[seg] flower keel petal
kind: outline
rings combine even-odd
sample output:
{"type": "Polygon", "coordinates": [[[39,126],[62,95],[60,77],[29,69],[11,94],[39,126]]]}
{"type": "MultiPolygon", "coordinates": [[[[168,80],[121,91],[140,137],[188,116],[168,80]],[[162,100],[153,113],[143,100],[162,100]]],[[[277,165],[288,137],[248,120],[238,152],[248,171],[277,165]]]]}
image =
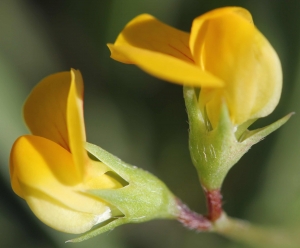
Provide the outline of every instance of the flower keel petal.
{"type": "Polygon", "coordinates": [[[59,231],[68,233],[79,234],[90,230],[93,226],[110,218],[111,216],[109,208],[107,208],[99,215],[77,211],[67,207],[61,204],[57,204],[52,198],[39,192],[32,194],[32,189],[29,196],[25,198],[28,204],[31,209],[40,220],[49,226],[59,231]]]}

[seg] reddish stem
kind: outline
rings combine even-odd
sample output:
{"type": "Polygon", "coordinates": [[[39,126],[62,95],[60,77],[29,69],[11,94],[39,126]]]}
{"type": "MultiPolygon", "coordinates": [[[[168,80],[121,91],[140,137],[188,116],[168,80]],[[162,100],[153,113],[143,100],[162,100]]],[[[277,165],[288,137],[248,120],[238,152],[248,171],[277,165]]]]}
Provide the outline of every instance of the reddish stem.
{"type": "Polygon", "coordinates": [[[215,189],[217,190],[205,190],[206,200],[207,198],[208,215],[208,219],[212,221],[213,222],[217,220],[221,215],[223,210],[222,207],[222,195],[219,189],[215,189]]]}
{"type": "Polygon", "coordinates": [[[222,197],[221,193],[219,189],[215,190],[205,190],[206,200],[207,198],[208,215],[204,216],[194,212],[191,210],[183,203],[178,199],[177,200],[177,205],[179,209],[178,221],[179,221],[185,226],[191,229],[199,231],[207,231],[211,230],[213,222],[217,220],[221,215],[223,211],[222,206],[222,197]]]}
{"type": "Polygon", "coordinates": [[[211,221],[207,218],[192,211],[183,203],[178,199],[177,200],[177,204],[179,209],[179,213],[178,220],[179,221],[185,226],[193,230],[202,231],[207,231],[211,229],[212,225],[211,221]]]}

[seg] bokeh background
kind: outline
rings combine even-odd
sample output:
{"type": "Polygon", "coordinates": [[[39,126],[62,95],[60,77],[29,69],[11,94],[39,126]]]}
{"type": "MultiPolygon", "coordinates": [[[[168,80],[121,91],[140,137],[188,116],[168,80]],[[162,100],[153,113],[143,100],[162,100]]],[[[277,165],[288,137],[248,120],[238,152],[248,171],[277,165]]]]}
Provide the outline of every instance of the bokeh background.
{"type": "MultiPolygon", "coordinates": [[[[262,127],[292,111],[300,113],[300,66],[299,62],[300,40],[300,1],[268,0],[104,0],[63,0],[42,1],[36,0],[1,0],[0,5],[0,180],[0,247],[72,247],[135,248],[183,248],[187,247],[234,248],[249,246],[231,241],[216,234],[198,233],[186,229],[174,221],[157,220],[137,225],[132,224],[119,227],[115,230],[79,244],[63,243],[75,235],[60,233],[45,226],[32,214],[25,202],[12,192],[9,179],[9,155],[12,144],[18,136],[28,133],[22,119],[22,105],[30,91],[41,79],[49,74],[74,68],[81,70],[85,83],[85,117],[88,141],[97,144],[129,163],[136,165],[153,173],[163,180],[175,194],[188,204],[194,210],[205,213],[206,209],[202,192],[189,156],[188,145],[188,125],[181,87],[163,82],[148,75],[134,66],[124,65],[110,59],[106,43],[113,42],[126,23],[138,14],[147,12],[165,22],[182,30],[189,31],[192,20],[200,14],[217,7],[235,5],[247,8],[253,15],[255,23],[275,47],[282,62],[284,77],[284,85],[280,104],[272,115],[257,122],[255,127],[262,127]]],[[[300,135],[299,131],[300,119],[297,113],[284,127],[253,147],[229,173],[223,188],[225,210],[232,216],[243,218],[257,224],[295,228],[300,228],[300,135]]]]}

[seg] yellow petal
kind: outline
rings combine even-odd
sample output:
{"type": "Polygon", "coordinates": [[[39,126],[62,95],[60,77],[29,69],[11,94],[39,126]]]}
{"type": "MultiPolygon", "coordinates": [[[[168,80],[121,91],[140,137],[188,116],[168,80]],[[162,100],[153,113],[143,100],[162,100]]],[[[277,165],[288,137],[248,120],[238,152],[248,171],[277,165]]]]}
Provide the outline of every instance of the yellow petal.
{"type": "Polygon", "coordinates": [[[67,106],[67,102],[71,80],[71,76],[70,72],[63,72],[51,75],[42,80],[32,91],[25,103],[23,112],[25,121],[32,134],[44,137],[53,141],[70,151],[69,144],[69,140],[66,116],[67,106]]]}
{"type": "Polygon", "coordinates": [[[85,130],[83,116],[83,82],[80,72],[72,69],[71,72],[63,72],[51,75],[42,80],[33,90],[24,105],[24,116],[26,123],[33,134],[47,138],[57,143],[72,153],[74,157],[75,165],[78,175],[84,176],[84,166],[87,160],[87,155],[84,149],[85,135],[85,130]]]}
{"type": "MultiPolygon", "coordinates": [[[[265,38],[248,19],[234,12],[229,11],[211,18],[204,21],[200,17],[194,21],[191,37],[195,37],[198,31],[198,37],[190,44],[194,44],[193,55],[197,57],[196,62],[205,70],[222,79],[225,83],[224,91],[223,95],[228,105],[233,124],[241,124],[249,119],[261,117],[265,116],[272,112],[279,100],[282,82],[282,76],[280,62],[276,53],[270,44],[265,38]]],[[[212,120],[217,120],[217,106],[220,101],[217,97],[208,102],[206,106],[209,118],[212,120]]],[[[204,96],[207,90],[203,89],[200,95],[204,96]]],[[[214,127],[217,123],[212,123],[214,127]]]]}
{"type": "Polygon", "coordinates": [[[37,190],[33,190],[24,186],[25,194],[28,190],[29,193],[26,196],[26,200],[28,204],[31,209],[40,220],[49,226],[59,231],[70,233],[77,234],[85,232],[89,230],[95,225],[104,221],[111,217],[110,209],[108,207],[104,208],[102,213],[98,214],[88,213],[75,210],[66,206],[45,194],[37,190]]]}
{"type": "Polygon", "coordinates": [[[154,76],[164,80],[183,85],[195,86],[212,87],[220,87],[224,84],[220,79],[192,64],[171,56],[160,53],[138,48],[129,46],[116,46],[110,44],[109,47],[113,54],[120,54],[124,57],[130,62],[135,64],[146,72],[154,76]]]}
{"type": "Polygon", "coordinates": [[[109,171],[111,171],[111,169],[101,162],[92,160],[90,160],[89,159],[87,168],[88,168],[84,182],[84,185],[87,190],[98,189],[105,189],[103,188],[115,189],[123,187],[123,185],[118,181],[112,177],[108,176],[110,175],[103,174],[109,171]]]}
{"type": "Polygon", "coordinates": [[[52,141],[38,136],[26,135],[28,136],[23,136],[16,140],[11,150],[10,165],[12,173],[12,185],[17,180],[27,185],[40,188],[45,186],[46,188],[48,183],[54,183],[63,187],[66,186],[75,186],[81,182],[81,178],[78,177],[75,170],[71,153],[52,141]]]}
{"type": "Polygon", "coordinates": [[[87,153],[84,148],[84,143],[86,139],[85,130],[84,120],[83,115],[83,82],[81,74],[78,70],[71,69],[71,82],[68,96],[67,101],[67,110],[66,117],[67,127],[69,139],[69,144],[70,150],[73,155],[74,163],[81,176],[85,174],[85,167],[88,161],[87,153]]]}
{"type": "MultiPolygon", "coordinates": [[[[11,158],[12,184],[14,190],[17,181],[17,190],[22,190],[21,195],[27,201],[27,197],[31,195],[31,189],[33,194],[37,191],[42,193],[69,208],[77,211],[95,214],[101,214],[104,210],[107,204],[99,199],[85,194],[86,187],[78,176],[74,166],[72,155],[66,150],[57,144],[44,138],[36,136],[21,136],[15,143],[11,152],[11,158]],[[24,194],[24,186],[27,190],[24,194]]],[[[101,181],[101,176],[97,178],[101,181]]],[[[102,186],[105,188],[106,184],[102,186]]],[[[107,179],[105,175],[105,180],[107,179]]]]}
{"type": "Polygon", "coordinates": [[[202,15],[195,19],[194,20],[192,25],[189,43],[189,45],[192,55],[194,62],[202,67],[201,60],[201,54],[203,47],[203,39],[205,38],[205,34],[208,27],[207,28],[208,23],[206,21],[228,15],[234,14],[239,16],[250,23],[253,23],[252,17],[250,13],[250,12],[243,8],[237,7],[225,7],[221,8],[218,8],[208,12],[202,15]]]}
{"type": "Polygon", "coordinates": [[[13,145],[10,156],[10,175],[11,185],[13,190],[16,194],[22,198],[24,198],[25,197],[23,191],[19,182],[18,175],[15,169],[15,150],[15,146],[17,143],[16,141],[13,145]]]}
{"type": "Polygon", "coordinates": [[[202,111],[205,108],[206,113],[208,117],[209,121],[212,126],[212,129],[216,127],[219,120],[221,108],[220,107],[222,103],[225,99],[224,94],[224,89],[218,89],[220,90],[212,89],[201,89],[199,97],[199,105],[202,111]]]}
{"type": "MultiPolygon", "coordinates": [[[[163,23],[159,21],[151,15],[143,14],[138,16],[128,23],[123,30],[119,35],[115,41],[114,45],[119,46],[131,46],[143,49],[161,53],[167,54],[187,62],[193,63],[193,62],[189,48],[189,34],[185,32],[178,30],[163,23]]],[[[120,53],[114,53],[113,49],[111,57],[114,59],[124,63],[133,63],[128,58],[120,53]]]]}
{"type": "Polygon", "coordinates": [[[29,136],[23,136],[16,140],[12,148],[10,156],[10,170],[12,187],[15,192],[23,198],[24,198],[24,194],[22,190],[22,184],[25,184],[40,187],[47,184],[49,180],[57,183],[57,184],[73,186],[81,183],[81,178],[78,177],[74,166],[71,154],[66,150],[57,144],[51,141],[41,137],[27,135],[29,136]],[[45,157],[43,153],[47,153],[45,157]]]}

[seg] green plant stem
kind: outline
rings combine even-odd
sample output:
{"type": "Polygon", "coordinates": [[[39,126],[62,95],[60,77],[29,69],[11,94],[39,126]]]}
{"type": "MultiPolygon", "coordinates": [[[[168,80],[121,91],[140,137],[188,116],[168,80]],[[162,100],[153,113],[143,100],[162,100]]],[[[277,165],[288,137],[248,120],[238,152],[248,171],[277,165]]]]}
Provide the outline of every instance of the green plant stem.
{"type": "Polygon", "coordinates": [[[299,235],[297,235],[295,231],[290,232],[287,230],[283,230],[271,228],[265,228],[253,225],[245,221],[228,217],[224,213],[218,220],[213,223],[212,231],[213,231],[229,238],[237,241],[251,245],[256,248],[260,247],[285,248],[300,248],[300,240],[299,235]]]}
{"type": "Polygon", "coordinates": [[[245,221],[238,219],[228,217],[223,211],[221,215],[217,220],[214,221],[209,218],[212,216],[204,216],[194,212],[178,199],[177,200],[177,205],[179,210],[179,214],[176,219],[189,229],[204,232],[214,232],[233,240],[250,245],[256,248],[300,248],[300,236],[296,230],[290,231],[283,229],[279,229],[263,227],[257,226],[245,221]]]}

